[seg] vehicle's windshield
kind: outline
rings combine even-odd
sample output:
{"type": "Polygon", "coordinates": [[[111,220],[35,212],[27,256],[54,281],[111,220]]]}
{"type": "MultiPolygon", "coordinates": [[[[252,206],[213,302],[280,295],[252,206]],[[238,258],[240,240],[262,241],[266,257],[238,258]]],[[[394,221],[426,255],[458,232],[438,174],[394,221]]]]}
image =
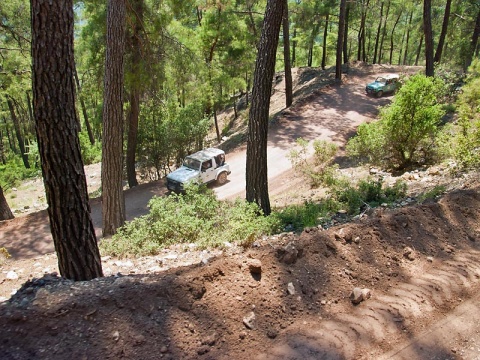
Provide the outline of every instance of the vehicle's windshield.
{"type": "Polygon", "coordinates": [[[377,82],[384,83],[386,82],[386,79],[382,77],[378,77],[375,81],[377,82]]]}
{"type": "Polygon", "coordinates": [[[187,167],[195,170],[199,170],[200,166],[200,161],[197,160],[189,157],[186,157],[183,163],[183,165],[187,167]]]}

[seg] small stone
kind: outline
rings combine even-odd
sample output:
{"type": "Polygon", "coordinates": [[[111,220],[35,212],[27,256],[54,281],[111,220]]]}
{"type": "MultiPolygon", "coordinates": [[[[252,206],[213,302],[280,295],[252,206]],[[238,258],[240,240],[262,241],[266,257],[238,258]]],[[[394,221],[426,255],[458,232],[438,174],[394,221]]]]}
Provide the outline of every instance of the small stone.
{"type": "Polygon", "coordinates": [[[253,330],[255,327],[255,323],[254,325],[255,319],[256,317],[254,312],[253,311],[243,318],[243,323],[248,329],[253,330]]]}
{"type": "Polygon", "coordinates": [[[248,265],[249,271],[253,274],[261,274],[262,270],[262,263],[260,260],[256,259],[249,259],[247,263],[248,265]]]}
{"type": "Polygon", "coordinates": [[[428,263],[429,262],[433,262],[433,257],[429,256],[427,258],[428,263]]]}
{"type": "Polygon", "coordinates": [[[112,333],[112,337],[114,341],[118,341],[120,337],[119,331],[115,331],[112,333]]]}
{"type": "Polygon", "coordinates": [[[366,288],[362,289],[362,295],[363,301],[364,301],[370,298],[371,297],[371,293],[370,289],[366,288]]]}
{"type": "Polygon", "coordinates": [[[11,270],[13,271],[9,271],[6,276],[6,279],[11,280],[15,280],[19,278],[18,274],[15,271],[11,270]]]}
{"type": "Polygon", "coordinates": [[[292,282],[288,283],[287,287],[287,291],[289,295],[295,295],[296,291],[294,286],[292,282]]]}
{"type": "Polygon", "coordinates": [[[409,247],[405,247],[403,252],[403,256],[409,260],[412,261],[416,259],[415,253],[413,249],[409,247]]]}
{"type": "MultiPolygon", "coordinates": [[[[370,290],[366,289],[362,289],[357,287],[358,288],[354,288],[350,296],[350,299],[352,303],[356,305],[365,300],[364,297],[364,290],[368,290],[368,294],[370,290]]],[[[369,294],[368,297],[370,297],[369,294]]]]}
{"type": "Polygon", "coordinates": [[[163,354],[168,352],[168,350],[167,346],[163,345],[160,349],[160,352],[163,354]]]}
{"type": "Polygon", "coordinates": [[[199,355],[203,355],[209,352],[209,350],[210,350],[208,346],[200,346],[202,347],[198,348],[197,353],[199,355]]]}

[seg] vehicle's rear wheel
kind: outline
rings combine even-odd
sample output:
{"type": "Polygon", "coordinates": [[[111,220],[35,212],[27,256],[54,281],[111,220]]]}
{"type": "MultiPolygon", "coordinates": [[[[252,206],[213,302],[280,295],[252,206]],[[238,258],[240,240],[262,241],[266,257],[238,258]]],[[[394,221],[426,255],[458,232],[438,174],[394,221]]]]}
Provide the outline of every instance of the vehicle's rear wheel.
{"type": "Polygon", "coordinates": [[[382,92],[381,90],[377,92],[376,97],[379,98],[383,96],[383,90],[382,92]]]}
{"type": "Polygon", "coordinates": [[[225,172],[223,172],[219,174],[217,178],[217,183],[220,185],[222,185],[226,183],[227,181],[227,173],[225,172]]]}

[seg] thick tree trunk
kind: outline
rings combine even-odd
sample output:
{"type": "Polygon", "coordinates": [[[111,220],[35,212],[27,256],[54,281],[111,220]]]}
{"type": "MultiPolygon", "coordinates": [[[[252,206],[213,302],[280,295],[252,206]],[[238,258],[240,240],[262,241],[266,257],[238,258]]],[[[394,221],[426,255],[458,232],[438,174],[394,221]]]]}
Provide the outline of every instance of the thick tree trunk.
{"type": "Polygon", "coordinates": [[[0,184],[0,221],[1,221],[7,220],[15,218],[9,206],[4,195],[2,188],[0,184]]]}
{"type": "Polygon", "coordinates": [[[257,203],[263,211],[264,215],[269,215],[271,211],[268,189],[267,152],[268,125],[270,98],[275,67],[276,51],[278,43],[279,32],[284,12],[285,1],[268,0],[266,8],[261,37],[255,67],[254,80],[252,94],[252,101],[250,109],[247,139],[246,182],[246,197],[247,201],[257,203]]]}
{"type": "Polygon", "coordinates": [[[125,204],[123,190],[123,130],[124,126],[123,111],[123,90],[124,62],[126,5],[125,0],[108,0],[107,11],[107,29],[105,66],[104,89],[103,122],[102,161],[101,177],[102,181],[102,205],[103,237],[115,234],[116,230],[125,223],[125,204]]]}
{"type": "Polygon", "coordinates": [[[128,130],[127,141],[126,164],[127,178],[130,189],[138,185],[135,168],[138,130],[140,110],[141,86],[141,81],[142,77],[141,70],[143,60],[141,50],[143,46],[142,35],[143,28],[144,0],[135,0],[131,2],[133,9],[134,28],[131,40],[132,57],[130,67],[131,65],[130,100],[130,107],[128,117],[128,130]]]}
{"type": "Polygon", "coordinates": [[[424,0],[423,22],[425,42],[425,50],[426,68],[425,72],[427,76],[434,76],[434,69],[433,36],[431,20],[431,0],[424,0]]]}
{"type": "Polygon", "coordinates": [[[284,45],[284,60],[285,82],[286,108],[290,107],[293,101],[293,84],[291,68],[290,57],[290,49],[289,26],[288,1],[289,0],[285,0],[285,7],[283,19],[283,35],[284,45]]]}
{"type": "Polygon", "coordinates": [[[34,115],[36,123],[36,130],[41,161],[51,229],[58,260],[59,269],[62,276],[72,280],[81,281],[103,276],[95,232],[91,218],[85,174],[81,156],[75,107],[74,62],[74,23],[73,0],[51,1],[31,0],[31,7],[34,115]]]}
{"type": "Polygon", "coordinates": [[[337,43],[336,54],[336,77],[335,75],[336,80],[341,81],[342,75],[342,61],[343,45],[345,26],[346,4],[346,0],[341,0],[340,3],[338,31],[337,43]]]}
{"type": "Polygon", "coordinates": [[[440,63],[444,46],[445,40],[447,33],[449,21],[451,5],[452,0],[448,0],[446,1],[444,17],[443,21],[442,28],[434,58],[434,63],[440,63]]]}
{"type": "Polygon", "coordinates": [[[20,151],[21,151],[21,155],[25,168],[29,169],[30,167],[29,161],[28,159],[28,155],[25,148],[25,143],[20,126],[19,120],[16,114],[14,105],[12,100],[8,95],[7,97],[7,103],[11,116],[14,127],[15,133],[20,151]]]}

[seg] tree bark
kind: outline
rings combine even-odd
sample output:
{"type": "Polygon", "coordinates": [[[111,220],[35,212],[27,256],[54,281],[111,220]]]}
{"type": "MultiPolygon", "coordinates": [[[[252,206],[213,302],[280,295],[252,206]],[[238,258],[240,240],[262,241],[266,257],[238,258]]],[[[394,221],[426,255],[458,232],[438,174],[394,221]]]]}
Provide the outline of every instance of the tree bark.
{"type": "Polygon", "coordinates": [[[33,91],[34,113],[38,143],[52,235],[58,259],[60,274],[64,277],[77,281],[83,281],[103,276],[98,248],[90,211],[86,181],[81,155],[75,106],[74,63],[74,23],[73,0],[53,1],[31,0],[33,91]]]}
{"type": "Polygon", "coordinates": [[[434,64],[433,41],[433,36],[431,20],[431,0],[424,0],[423,23],[424,27],[425,47],[426,71],[425,69],[426,76],[434,76],[434,64]]]}
{"type": "Polygon", "coordinates": [[[2,188],[0,184],[0,221],[1,221],[7,220],[15,218],[8,204],[4,195],[2,188]]]}
{"type": "Polygon", "coordinates": [[[29,165],[28,155],[25,148],[25,143],[20,126],[19,120],[16,114],[14,105],[12,99],[7,94],[7,103],[11,116],[14,127],[15,133],[20,151],[21,151],[21,155],[25,168],[30,169],[30,163],[29,165]]]}
{"type": "Polygon", "coordinates": [[[284,59],[285,82],[286,108],[290,107],[293,101],[293,84],[291,68],[290,57],[290,49],[289,26],[288,1],[289,0],[285,0],[285,6],[283,20],[284,59]]]}
{"type": "Polygon", "coordinates": [[[444,45],[447,33],[449,21],[451,5],[452,0],[448,0],[446,1],[444,17],[443,21],[442,28],[434,58],[434,63],[440,63],[444,45]]]}
{"type": "Polygon", "coordinates": [[[251,106],[250,108],[247,141],[246,176],[246,201],[258,203],[265,216],[271,213],[268,189],[267,150],[268,127],[269,110],[273,76],[275,71],[276,52],[278,43],[279,32],[284,12],[285,1],[268,0],[262,30],[255,67],[251,106]]]}
{"type": "Polygon", "coordinates": [[[346,4],[346,0],[341,0],[340,3],[339,21],[338,28],[337,46],[336,51],[336,77],[335,75],[336,80],[341,81],[342,75],[342,61],[343,45],[345,26],[346,4]]]}
{"type": "Polygon", "coordinates": [[[417,52],[415,62],[415,66],[418,66],[419,59],[421,52],[421,51],[423,44],[424,36],[422,33],[421,35],[419,44],[417,48],[417,52]]]}
{"type": "Polygon", "coordinates": [[[123,90],[125,34],[126,6],[125,0],[108,0],[107,11],[107,29],[105,67],[104,88],[103,123],[102,162],[101,176],[102,180],[102,210],[103,232],[104,237],[115,234],[116,230],[125,223],[125,204],[123,190],[123,116],[123,90]]]}

